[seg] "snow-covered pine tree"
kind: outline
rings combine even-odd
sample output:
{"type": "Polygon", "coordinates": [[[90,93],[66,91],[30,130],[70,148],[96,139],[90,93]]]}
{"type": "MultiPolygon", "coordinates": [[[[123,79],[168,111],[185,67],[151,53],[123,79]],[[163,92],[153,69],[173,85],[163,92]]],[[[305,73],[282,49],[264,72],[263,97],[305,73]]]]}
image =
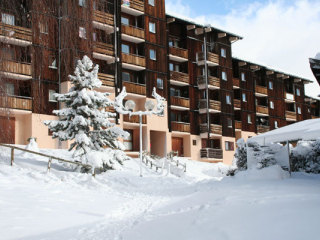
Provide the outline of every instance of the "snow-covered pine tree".
{"type": "Polygon", "coordinates": [[[67,94],[55,94],[55,98],[59,101],[65,103],[65,108],[53,111],[53,113],[60,117],[60,120],[46,121],[44,123],[53,133],[53,138],[57,138],[61,141],[74,140],[68,151],[75,149],[73,157],[81,157],[81,161],[86,164],[90,164],[105,170],[107,169],[114,168],[114,163],[126,160],[126,155],[121,151],[125,149],[122,143],[118,141],[118,137],[127,138],[130,134],[122,130],[109,121],[108,118],[116,116],[114,113],[106,112],[105,108],[113,105],[113,102],[107,97],[111,94],[98,92],[92,89],[99,88],[102,84],[98,77],[99,65],[94,66],[89,57],[84,56],[83,59],[78,61],[74,74],[69,76],[73,86],[72,86],[67,94]],[[97,156],[101,156],[100,159],[92,159],[92,151],[108,154],[108,156],[103,156],[103,154],[97,154],[97,156]],[[111,151],[103,149],[105,146],[118,150],[111,151]]]}

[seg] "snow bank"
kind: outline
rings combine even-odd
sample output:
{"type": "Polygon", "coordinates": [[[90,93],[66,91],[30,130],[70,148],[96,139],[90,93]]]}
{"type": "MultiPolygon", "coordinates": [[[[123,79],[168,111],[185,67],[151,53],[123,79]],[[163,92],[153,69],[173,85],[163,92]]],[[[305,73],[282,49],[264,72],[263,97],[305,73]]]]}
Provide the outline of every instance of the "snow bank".
{"type": "Polygon", "coordinates": [[[274,165],[266,168],[260,169],[252,168],[245,171],[243,171],[239,172],[235,175],[236,179],[253,180],[281,180],[286,179],[290,177],[290,174],[286,171],[285,171],[278,165],[274,165]]]}

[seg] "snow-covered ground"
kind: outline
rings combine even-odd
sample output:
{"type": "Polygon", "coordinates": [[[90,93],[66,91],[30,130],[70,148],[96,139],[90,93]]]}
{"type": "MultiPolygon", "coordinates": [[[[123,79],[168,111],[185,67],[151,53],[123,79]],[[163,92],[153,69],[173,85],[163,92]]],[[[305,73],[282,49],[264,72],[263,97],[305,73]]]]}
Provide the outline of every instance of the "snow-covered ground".
{"type": "MultiPolygon", "coordinates": [[[[0,240],[12,239],[35,240],[39,239],[110,240],[165,240],[178,239],[189,240],[202,239],[233,240],[244,239],[248,240],[293,239],[320,239],[317,231],[320,220],[320,175],[294,173],[291,178],[275,166],[264,170],[243,172],[236,177],[225,177],[226,166],[219,164],[209,164],[189,161],[186,174],[179,177],[172,175],[168,176],[143,167],[144,176],[139,178],[139,166],[138,159],[126,162],[121,171],[112,171],[98,175],[94,178],[89,174],[82,174],[73,172],[54,161],[52,165],[51,173],[47,173],[47,159],[33,156],[22,156],[17,150],[14,167],[10,166],[10,154],[1,147],[0,152],[0,240]]],[[[71,155],[63,150],[40,150],[56,156],[71,155]]]]}

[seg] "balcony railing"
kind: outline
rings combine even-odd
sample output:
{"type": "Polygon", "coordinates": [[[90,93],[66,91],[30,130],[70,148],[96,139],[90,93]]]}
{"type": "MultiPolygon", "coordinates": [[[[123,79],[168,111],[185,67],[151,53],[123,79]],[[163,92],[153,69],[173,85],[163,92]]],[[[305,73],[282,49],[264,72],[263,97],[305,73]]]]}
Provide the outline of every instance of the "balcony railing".
{"type": "Polygon", "coordinates": [[[112,14],[108,13],[95,10],[94,9],[93,17],[93,21],[99,22],[100,23],[109,25],[113,26],[114,24],[114,18],[112,14]]]}
{"type": "Polygon", "coordinates": [[[142,95],[146,95],[146,86],[145,84],[141,84],[129,82],[123,82],[123,86],[126,87],[126,91],[129,93],[139,94],[142,95]]]}
{"type": "Polygon", "coordinates": [[[223,159],[223,151],[222,149],[218,149],[206,148],[207,149],[202,149],[200,150],[201,158],[206,158],[219,159],[223,159]]]}
{"type": "Polygon", "coordinates": [[[8,108],[15,109],[32,111],[32,99],[27,97],[17,96],[0,96],[0,107],[4,108],[8,108]]]}
{"type": "Polygon", "coordinates": [[[175,96],[171,96],[171,105],[182,107],[188,108],[190,107],[190,103],[189,99],[181,97],[175,96]]]}
{"type": "Polygon", "coordinates": [[[144,12],[144,1],[138,0],[122,0],[122,6],[129,7],[136,10],[143,12],[144,12]]]}
{"type": "Polygon", "coordinates": [[[102,83],[102,85],[107,86],[109,86],[114,87],[115,85],[115,79],[114,75],[105,74],[101,73],[98,73],[98,77],[99,79],[102,83]]]}
{"type": "Polygon", "coordinates": [[[235,129],[240,129],[241,131],[242,127],[242,122],[240,121],[235,120],[235,129]]]}
{"type": "Polygon", "coordinates": [[[171,127],[172,131],[174,131],[185,132],[190,133],[190,123],[178,122],[172,121],[171,123],[171,127]]]}
{"type": "Polygon", "coordinates": [[[318,119],[320,117],[318,116],[311,116],[312,119],[318,119]]]}
{"type": "Polygon", "coordinates": [[[114,46],[110,44],[99,42],[95,42],[93,45],[93,51],[98,53],[107,55],[112,56],[114,56],[114,46]]]}
{"type": "Polygon", "coordinates": [[[189,75],[186,73],[178,72],[174,71],[170,71],[170,80],[171,80],[187,83],[189,84],[189,75]]]}
{"type": "MultiPolygon", "coordinates": [[[[210,76],[208,78],[208,84],[212,86],[214,86],[220,88],[220,79],[216,77],[210,76]]],[[[198,84],[199,85],[206,84],[206,79],[204,75],[200,76],[197,78],[198,84]]]]}
{"type": "Polygon", "coordinates": [[[286,100],[295,101],[295,98],[294,94],[285,92],[284,97],[286,100]]]}
{"type": "Polygon", "coordinates": [[[146,66],[145,57],[133,54],[126,53],[122,53],[122,61],[123,63],[132,64],[137,66],[144,67],[146,66]]]}
{"type": "Polygon", "coordinates": [[[289,119],[296,120],[297,119],[296,114],[295,112],[287,111],[286,112],[286,118],[289,119]]]}
{"type": "Polygon", "coordinates": [[[0,71],[13,73],[16,74],[26,75],[31,77],[31,64],[23,63],[18,62],[9,60],[2,60],[0,64],[0,71]]]}
{"type": "Polygon", "coordinates": [[[240,80],[237,78],[233,78],[233,85],[234,87],[238,87],[239,89],[240,85],[240,80]]]}
{"type": "MultiPolygon", "coordinates": [[[[210,125],[210,132],[211,134],[222,135],[222,127],[221,125],[211,124],[210,125]]],[[[202,124],[200,127],[200,133],[206,133],[208,132],[207,125],[208,124],[202,124]]]]}
{"type": "Polygon", "coordinates": [[[241,108],[241,100],[239,99],[234,99],[234,108],[241,108]]]}
{"type": "Polygon", "coordinates": [[[188,59],[188,50],[172,46],[170,46],[169,50],[169,54],[176,56],[181,58],[188,59]]]}
{"type": "MultiPolygon", "coordinates": [[[[124,122],[135,123],[139,123],[137,124],[141,123],[139,121],[139,116],[135,116],[137,115],[129,117],[129,115],[123,115],[123,120],[124,122]]],[[[143,115],[142,118],[142,124],[146,124],[147,120],[146,115],[143,115]]]]}
{"type": "Polygon", "coordinates": [[[122,34],[126,34],[131,36],[143,39],[145,39],[145,30],[134,26],[127,25],[123,25],[121,26],[122,32],[122,34]]]}
{"type": "Polygon", "coordinates": [[[258,124],[257,129],[257,133],[261,134],[266,132],[270,131],[270,127],[268,126],[259,126],[258,124]]]}
{"type": "Polygon", "coordinates": [[[19,39],[22,40],[30,42],[32,42],[32,30],[30,29],[18,26],[11,25],[3,23],[0,23],[0,35],[5,36],[6,36],[9,38],[19,39]]]}
{"type": "Polygon", "coordinates": [[[256,93],[263,94],[264,95],[268,95],[268,92],[266,87],[260,86],[256,86],[255,89],[256,93]]]}
{"type": "MultiPolygon", "coordinates": [[[[213,65],[219,65],[219,57],[218,55],[213,53],[207,52],[207,62],[213,63],[213,65]]],[[[197,55],[197,59],[196,59],[199,65],[199,61],[200,63],[204,61],[205,61],[205,53],[203,52],[198,52],[197,55]]]]}
{"type": "Polygon", "coordinates": [[[261,114],[265,114],[268,115],[269,114],[268,107],[264,106],[256,106],[256,112],[261,114]]]}
{"type": "MultiPolygon", "coordinates": [[[[213,100],[209,100],[209,109],[220,111],[221,111],[221,102],[213,100]]],[[[206,99],[202,99],[200,100],[199,101],[199,109],[206,109],[207,107],[207,101],[206,99]]]]}

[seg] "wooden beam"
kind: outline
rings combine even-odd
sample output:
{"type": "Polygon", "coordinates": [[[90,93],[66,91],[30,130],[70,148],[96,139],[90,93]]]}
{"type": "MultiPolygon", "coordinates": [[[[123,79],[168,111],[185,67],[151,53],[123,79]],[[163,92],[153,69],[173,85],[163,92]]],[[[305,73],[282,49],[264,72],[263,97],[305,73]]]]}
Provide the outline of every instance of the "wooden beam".
{"type": "Polygon", "coordinates": [[[212,30],[212,28],[208,27],[209,28],[205,28],[205,32],[211,32],[212,30]]]}
{"type": "Polygon", "coordinates": [[[196,28],[196,26],[194,25],[187,25],[187,30],[191,30],[196,28]]]}
{"type": "Polygon", "coordinates": [[[231,43],[239,39],[237,38],[239,37],[230,37],[229,39],[231,43]]]}
{"type": "Polygon", "coordinates": [[[312,82],[308,81],[302,81],[303,84],[310,84],[312,82]]]}
{"type": "Polygon", "coordinates": [[[225,33],[218,33],[218,38],[221,38],[226,37],[227,34],[225,33]]]}
{"type": "Polygon", "coordinates": [[[195,30],[195,34],[198,35],[203,34],[204,33],[204,29],[202,28],[196,28],[195,30]]]}
{"type": "Polygon", "coordinates": [[[285,75],[284,74],[283,79],[287,79],[291,77],[287,75],[285,75]]]}
{"type": "Polygon", "coordinates": [[[274,74],[274,71],[268,70],[267,72],[266,70],[266,75],[270,75],[274,74]]]}
{"type": "Polygon", "coordinates": [[[277,78],[281,78],[285,75],[283,74],[277,73],[279,74],[276,74],[276,75],[277,78]]]}
{"type": "Polygon", "coordinates": [[[302,80],[303,79],[296,78],[295,77],[294,82],[301,82],[302,80]]]}
{"type": "Polygon", "coordinates": [[[246,66],[248,64],[245,62],[240,62],[239,61],[238,66],[246,66]]]}
{"type": "Polygon", "coordinates": [[[251,65],[250,68],[252,70],[256,70],[260,69],[260,67],[256,65],[251,65]]]}
{"type": "Polygon", "coordinates": [[[168,24],[171,23],[175,22],[175,18],[167,18],[167,22],[168,24]]]}

